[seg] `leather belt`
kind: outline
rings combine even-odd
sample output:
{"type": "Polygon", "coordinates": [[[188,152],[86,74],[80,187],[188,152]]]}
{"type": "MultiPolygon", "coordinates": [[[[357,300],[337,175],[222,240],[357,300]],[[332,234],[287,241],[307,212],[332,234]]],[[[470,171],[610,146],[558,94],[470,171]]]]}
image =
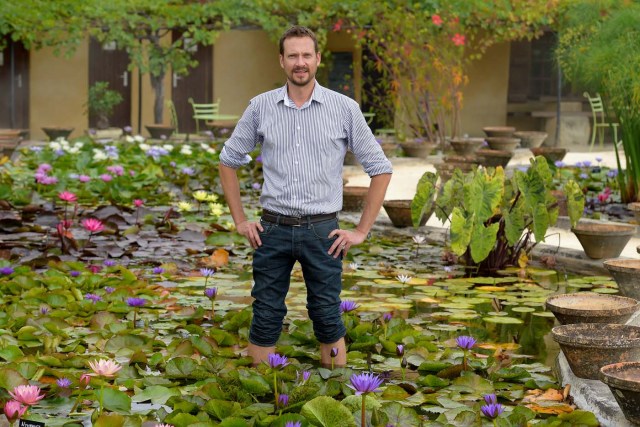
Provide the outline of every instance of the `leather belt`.
{"type": "Polygon", "coordinates": [[[262,219],[265,221],[281,225],[294,226],[301,226],[334,219],[337,218],[337,213],[333,213],[312,215],[308,215],[297,217],[288,216],[265,210],[263,210],[262,219]]]}

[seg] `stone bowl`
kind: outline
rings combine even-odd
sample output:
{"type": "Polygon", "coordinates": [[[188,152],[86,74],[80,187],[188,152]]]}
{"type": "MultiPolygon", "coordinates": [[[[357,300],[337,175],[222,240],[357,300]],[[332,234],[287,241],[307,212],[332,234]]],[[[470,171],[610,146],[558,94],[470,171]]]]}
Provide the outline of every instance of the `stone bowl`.
{"type": "Polygon", "coordinates": [[[548,310],[552,312],[561,324],[588,323],[596,323],[625,324],[629,319],[640,307],[640,303],[634,299],[615,295],[603,294],[588,292],[580,292],[578,293],[554,295],[546,299],[546,306],[548,310]]]}
{"type": "MultiPolygon", "coordinates": [[[[386,212],[394,226],[400,228],[413,226],[411,215],[411,207],[412,199],[406,199],[404,200],[386,200],[383,202],[383,206],[386,212]]],[[[434,203],[430,212],[425,212],[420,221],[419,226],[424,226],[436,207],[434,203]]]]}
{"type": "Polygon", "coordinates": [[[487,137],[511,137],[517,129],[515,127],[503,126],[490,126],[488,127],[484,127],[483,130],[487,137]]]}
{"type": "Polygon", "coordinates": [[[513,137],[520,138],[520,146],[523,148],[536,148],[541,146],[548,136],[548,133],[539,131],[521,131],[513,133],[513,137]]]}
{"type": "Polygon", "coordinates": [[[365,199],[369,189],[369,187],[353,186],[343,186],[343,204],[342,211],[362,211],[364,207],[365,203],[365,199]]]}
{"type": "Polygon", "coordinates": [[[614,258],[619,256],[630,239],[636,233],[636,226],[627,224],[608,222],[594,222],[581,221],[570,230],[575,234],[583,248],[585,253],[588,257],[593,259],[614,258]]]}
{"type": "Polygon", "coordinates": [[[400,146],[404,152],[408,157],[427,158],[436,147],[437,145],[427,141],[421,142],[410,141],[400,143],[400,146]]]}
{"type": "Polygon", "coordinates": [[[450,140],[450,143],[456,153],[461,156],[470,156],[474,154],[482,145],[485,139],[481,138],[464,138],[462,139],[454,139],[450,140]]]}
{"type": "Polygon", "coordinates": [[[609,259],[603,262],[604,265],[617,283],[620,293],[624,296],[640,300],[640,260],[634,259],[619,259],[609,259]]]}
{"type": "Polygon", "coordinates": [[[513,152],[509,151],[497,150],[483,148],[476,151],[478,158],[479,163],[485,166],[492,167],[503,166],[501,167],[505,168],[513,156],[513,152]]]}
{"type": "Polygon", "coordinates": [[[530,148],[530,151],[536,156],[542,155],[548,162],[553,163],[557,161],[561,161],[565,156],[567,152],[567,149],[559,147],[547,147],[541,146],[543,147],[530,148]]]}
{"type": "Polygon", "coordinates": [[[628,325],[593,323],[577,323],[553,327],[551,332],[554,339],[559,345],[564,354],[573,373],[580,378],[599,380],[600,367],[614,363],[640,360],[640,327],[628,325]]]}
{"type": "Polygon", "coordinates": [[[600,370],[600,379],[603,383],[607,384],[626,418],[634,424],[640,424],[640,362],[639,361],[629,362],[616,363],[604,366],[600,370]]]}
{"type": "Polygon", "coordinates": [[[513,151],[517,147],[521,140],[517,138],[507,137],[487,137],[486,140],[488,144],[490,149],[504,151],[513,151]]]}

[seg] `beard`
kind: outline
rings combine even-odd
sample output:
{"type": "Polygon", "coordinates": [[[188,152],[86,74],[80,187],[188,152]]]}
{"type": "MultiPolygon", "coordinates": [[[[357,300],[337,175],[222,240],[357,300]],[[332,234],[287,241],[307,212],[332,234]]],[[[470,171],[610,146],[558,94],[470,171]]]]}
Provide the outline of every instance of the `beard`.
{"type": "Polygon", "coordinates": [[[305,86],[315,79],[315,73],[312,74],[307,66],[302,68],[297,68],[293,70],[288,80],[294,85],[299,86],[305,86]],[[296,72],[303,71],[307,73],[307,77],[296,77],[296,72]]]}

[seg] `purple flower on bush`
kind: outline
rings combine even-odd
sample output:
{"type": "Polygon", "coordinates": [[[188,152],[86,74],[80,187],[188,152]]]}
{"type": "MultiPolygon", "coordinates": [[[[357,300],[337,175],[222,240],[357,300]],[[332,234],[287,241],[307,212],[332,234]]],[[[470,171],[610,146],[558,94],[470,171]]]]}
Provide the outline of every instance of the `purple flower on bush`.
{"type": "Polygon", "coordinates": [[[14,273],[14,269],[11,267],[8,266],[0,268],[0,274],[5,275],[10,275],[14,273]]]}
{"type": "Polygon", "coordinates": [[[586,179],[585,180],[589,178],[589,177],[586,173],[582,173],[578,176],[582,179],[586,179]]]}
{"type": "Polygon", "coordinates": [[[122,176],[124,173],[124,169],[122,166],[118,165],[114,165],[106,168],[108,172],[109,172],[114,175],[118,176],[122,176]]]}
{"type": "Polygon", "coordinates": [[[582,165],[587,168],[591,166],[591,161],[586,160],[584,161],[583,161],[582,165]]]}
{"type": "Polygon", "coordinates": [[[189,176],[193,176],[195,174],[195,170],[193,168],[189,167],[183,167],[181,170],[182,173],[189,176]]]}
{"type": "Polygon", "coordinates": [[[577,168],[581,168],[582,166],[582,162],[579,162],[579,161],[575,163],[575,167],[577,168]]]}
{"type": "Polygon", "coordinates": [[[63,377],[56,380],[56,385],[61,388],[67,388],[71,386],[71,381],[67,378],[63,377]]]}
{"type": "Polygon", "coordinates": [[[601,157],[596,157],[595,159],[598,163],[602,162],[603,158],[601,157]]]}
{"type": "Polygon", "coordinates": [[[555,167],[560,168],[564,167],[565,165],[564,161],[558,160],[554,162],[555,167]]]}
{"type": "Polygon", "coordinates": [[[617,177],[618,173],[618,170],[616,169],[612,169],[606,173],[609,178],[613,178],[617,177]]]}
{"type": "Polygon", "coordinates": [[[211,288],[206,288],[204,291],[205,296],[212,300],[216,299],[217,293],[217,288],[215,287],[211,288]]]}
{"type": "Polygon", "coordinates": [[[109,174],[102,174],[101,176],[100,174],[100,179],[104,182],[108,182],[112,181],[113,177],[109,174]]]}
{"type": "Polygon", "coordinates": [[[154,267],[152,271],[155,274],[161,274],[165,272],[164,268],[157,266],[158,267],[154,267]]]}
{"type": "Polygon", "coordinates": [[[85,295],[85,299],[90,300],[95,304],[102,299],[99,295],[90,293],[88,293],[85,295]]]}
{"type": "Polygon", "coordinates": [[[280,355],[276,353],[269,353],[267,362],[270,367],[274,369],[282,369],[288,365],[289,365],[288,359],[286,356],[280,355]]]}
{"type": "Polygon", "coordinates": [[[472,348],[476,343],[476,339],[470,336],[460,336],[456,338],[456,342],[458,347],[464,350],[468,350],[472,348]]]}
{"type": "Polygon", "coordinates": [[[257,190],[256,191],[261,189],[261,184],[258,182],[254,182],[252,185],[253,190],[257,190]]]}
{"type": "Polygon", "coordinates": [[[492,403],[490,404],[484,405],[481,407],[481,411],[484,416],[488,418],[493,419],[497,418],[503,411],[504,413],[504,408],[501,404],[497,403],[492,403]]]}
{"type": "Polygon", "coordinates": [[[108,259],[104,261],[103,264],[106,267],[112,267],[116,265],[116,262],[114,260],[108,259]]]}
{"type": "Polygon", "coordinates": [[[126,299],[126,304],[131,307],[140,307],[145,305],[147,301],[143,298],[135,297],[131,297],[126,299]]]}
{"type": "Polygon", "coordinates": [[[124,132],[130,134],[132,131],[133,130],[131,126],[125,126],[123,129],[124,132]]]}
{"type": "Polygon", "coordinates": [[[352,311],[356,309],[358,306],[354,301],[348,300],[343,300],[340,305],[340,309],[341,313],[347,313],[352,311]]]}
{"type": "Polygon", "coordinates": [[[356,391],[355,395],[360,395],[368,393],[381,391],[378,388],[384,380],[377,375],[372,373],[362,373],[360,374],[353,374],[350,378],[351,383],[346,386],[356,391]]]}
{"type": "Polygon", "coordinates": [[[78,178],[79,181],[83,183],[89,182],[92,179],[89,176],[85,175],[79,175],[78,178]]]}

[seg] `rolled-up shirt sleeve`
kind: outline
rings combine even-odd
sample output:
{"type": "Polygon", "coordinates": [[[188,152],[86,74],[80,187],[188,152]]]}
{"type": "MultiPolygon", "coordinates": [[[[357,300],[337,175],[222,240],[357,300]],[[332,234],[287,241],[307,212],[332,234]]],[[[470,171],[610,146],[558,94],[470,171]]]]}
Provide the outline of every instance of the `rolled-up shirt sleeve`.
{"type": "Polygon", "coordinates": [[[255,149],[259,141],[257,113],[255,104],[252,100],[249,105],[238,122],[230,138],[226,141],[219,158],[221,163],[226,166],[236,169],[242,166],[249,164],[252,159],[249,153],[255,149]]]}
{"type": "Polygon", "coordinates": [[[371,177],[382,174],[391,174],[393,171],[391,163],[384,153],[380,145],[371,131],[357,103],[354,102],[349,105],[349,111],[345,116],[350,118],[346,123],[346,129],[348,137],[348,147],[354,154],[363,167],[364,171],[371,177]]]}

